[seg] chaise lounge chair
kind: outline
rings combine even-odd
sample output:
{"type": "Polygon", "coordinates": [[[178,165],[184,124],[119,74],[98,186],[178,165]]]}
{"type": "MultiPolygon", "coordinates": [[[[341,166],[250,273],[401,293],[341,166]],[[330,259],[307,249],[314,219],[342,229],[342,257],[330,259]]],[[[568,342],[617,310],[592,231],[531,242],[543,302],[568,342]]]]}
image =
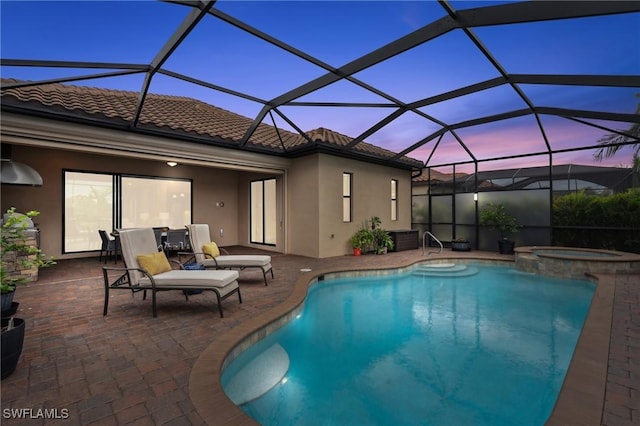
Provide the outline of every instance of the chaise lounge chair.
{"type": "Polygon", "coordinates": [[[103,267],[105,294],[103,315],[107,315],[110,289],[130,290],[134,293],[142,291],[145,300],[147,290],[151,291],[153,317],[157,317],[156,298],[156,293],[160,291],[173,290],[183,291],[188,301],[189,290],[212,291],[216,294],[220,316],[223,317],[221,301],[235,293],[238,294],[239,302],[243,303],[237,279],[239,275],[237,271],[227,270],[185,270],[179,262],[172,261],[181,269],[173,269],[164,252],[158,251],[155,235],[151,228],[122,230],[119,233],[123,260],[126,268],[103,267]],[[119,277],[114,280],[109,279],[117,273],[119,277]]]}
{"type": "Polygon", "coordinates": [[[268,285],[267,278],[267,272],[271,272],[271,277],[274,277],[271,261],[271,257],[267,255],[231,255],[222,248],[220,248],[210,239],[209,224],[192,224],[186,226],[196,262],[201,264],[208,269],[236,269],[243,270],[247,268],[259,268],[263,274],[265,285],[268,285]]]}

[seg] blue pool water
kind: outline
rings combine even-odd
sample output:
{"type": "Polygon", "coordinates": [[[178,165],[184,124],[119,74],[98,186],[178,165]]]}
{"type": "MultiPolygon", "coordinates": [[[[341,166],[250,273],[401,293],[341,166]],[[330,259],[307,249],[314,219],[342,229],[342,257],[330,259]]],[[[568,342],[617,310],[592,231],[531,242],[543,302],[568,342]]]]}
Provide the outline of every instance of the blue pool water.
{"type": "Polygon", "coordinates": [[[222,381],[225,388],[265,352],[276,356],[258,369],[263,373],[248,374],[258,381],[282,367],[287,374],[265,393],[240,407],[262,425],[543,425],[551,412],[560,389],[595,289],[591,282],[563,280],[527,274],[503,267],[473,265],[475,275],[452,277],[407,272],[377,277],[342,278],[322,281],[311,288],[303,311],[299,317],[243,352],[224,371],[222,381]],[[285,353],[283,362],[273,360],[285,353]]]}

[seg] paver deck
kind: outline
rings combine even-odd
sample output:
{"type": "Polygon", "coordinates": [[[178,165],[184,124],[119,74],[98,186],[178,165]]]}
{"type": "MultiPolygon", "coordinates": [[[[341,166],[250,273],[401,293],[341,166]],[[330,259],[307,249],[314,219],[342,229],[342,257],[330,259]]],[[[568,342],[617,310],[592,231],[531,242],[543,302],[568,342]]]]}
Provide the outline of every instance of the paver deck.
{"type": "MultiPolygon", "coordinates": [[[[242,305],[233,297],[223,301],[224,318],[219,317],[214,294],[193,295],[187,303],[179,292],[163,292],[158,297],[158,318],[152,318],[150,301],[123,291],[112,291],[108,316],[102,315],[104,293],[100,263],[96,258],[58,261],[58,265],[41,271],[38,281],[19,288],[14,299],[21,304],[17,316],[26,320],[25,345],[16,372],[1,382],[2,424],[11,425],[153,425],[256,424],[237,409],[219,389],[202,387],[217,380],[219,358],[228,352],[241,336],[249,334],[265,316],[277,316],[287,311],[306,291],[300,284],[320,271],[401,266],[426,258],[419,249],[382,255],[346,256],[324,259],[272,254],[275,277],[265,288],[261,273],[248,271],[241,272],[242,305]],[[18,413],[29,418],[15,418],[18,413]],[[53,414],[58,419],[45,419],[53,414]]],[[[640,275],[604,277],[615,286],[607,366],[598,366],[606,372],[606,389],[599,389],[605,399],[600,424],[608,426],[640,424],[640,275]]],[[[488,259],[512,260],[513,256],[474,252],[446,252],[442,254],[430,254],[428,258],[482,256],[488,259]]],[[[580,410],[581,399],[566,395],[576,410],[580,410]]]]}

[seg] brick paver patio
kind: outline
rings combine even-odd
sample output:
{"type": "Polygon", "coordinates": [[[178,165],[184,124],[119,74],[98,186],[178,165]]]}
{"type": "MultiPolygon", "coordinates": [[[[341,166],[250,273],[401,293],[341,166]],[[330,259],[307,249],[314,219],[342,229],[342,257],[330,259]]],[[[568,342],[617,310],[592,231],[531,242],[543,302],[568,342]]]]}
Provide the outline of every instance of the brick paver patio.
{"type": "MultiPolygon", "coordinates": [[[[177,292],[165,292],[158,295],[158,318],[152,318],[150,302],[124,291],[111,292],[109,315],[102,316],[104,294],[100,264],[96,258],[59,261],[58,265],[41,271],[38,281],[18,289],[15,300],[20,303],[18,316],[26,320],[26,336],[24,349],[15,373],[2,381],[2,423],[10,425],[68,424],[73,425],[150,425],[254,424],[251,420],[227,410],[227,401],[210,403],[220,409],[215,417],[197,408],[189,393],[194,365],[203,365],[202,355],[229,344],[225,336],[245,326],[265,312],[277,311],[293,293],[304,267],[315,271],[331,268],[389,267],[426,259],[420,249],[381,256],[368,255],[357,258],[347,256],[325,259],[314,259],[297,256],[273,255],[275,278],[265,287],[260,273],[241,272],[242,304],[233,296],[223,302],[225,317],[219,318],[215,297],[211,294],[193,295],[188,302],[177,292]],[[45,414],[57,416],[57,419],[45,419],[45,414]],[[28,419],[14,418],[19,412],[28,419]]],[[[640,424],[640,276],[615,276],[615,294],[605,400],[601,424],[609,426],[640,424]]],[[[490,258],[513,259],[495,254],[483,254],[490,258]]],[[[456,254],[463,256],[476,256],[480,253],[456,254]]]]}

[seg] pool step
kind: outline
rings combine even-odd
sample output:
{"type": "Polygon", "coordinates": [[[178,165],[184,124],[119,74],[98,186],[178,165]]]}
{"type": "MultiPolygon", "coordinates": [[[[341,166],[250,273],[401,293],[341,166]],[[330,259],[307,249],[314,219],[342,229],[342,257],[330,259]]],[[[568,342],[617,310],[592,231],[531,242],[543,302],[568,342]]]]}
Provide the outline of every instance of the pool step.
{"type": "Polygon", "coordinates": [[[478,269],[474,267],[469,267],[466,265],[462,265],[450,263],[446,263],[442,264],[433,264],[423,265],[418,267],[412,271],[412,275],[423,277],[465,277],[474,275],[478,273],[478,269]]]}
{"type": "Polygon", "coordinates": [[[228,397],[237,405],[241,405],[256,399],[263,395],[279,383],[286,374],[289,368],[289,356],[282,346],[276,343],[256,357],[239,371],[227,384],[224,389],[228,397]]]}

